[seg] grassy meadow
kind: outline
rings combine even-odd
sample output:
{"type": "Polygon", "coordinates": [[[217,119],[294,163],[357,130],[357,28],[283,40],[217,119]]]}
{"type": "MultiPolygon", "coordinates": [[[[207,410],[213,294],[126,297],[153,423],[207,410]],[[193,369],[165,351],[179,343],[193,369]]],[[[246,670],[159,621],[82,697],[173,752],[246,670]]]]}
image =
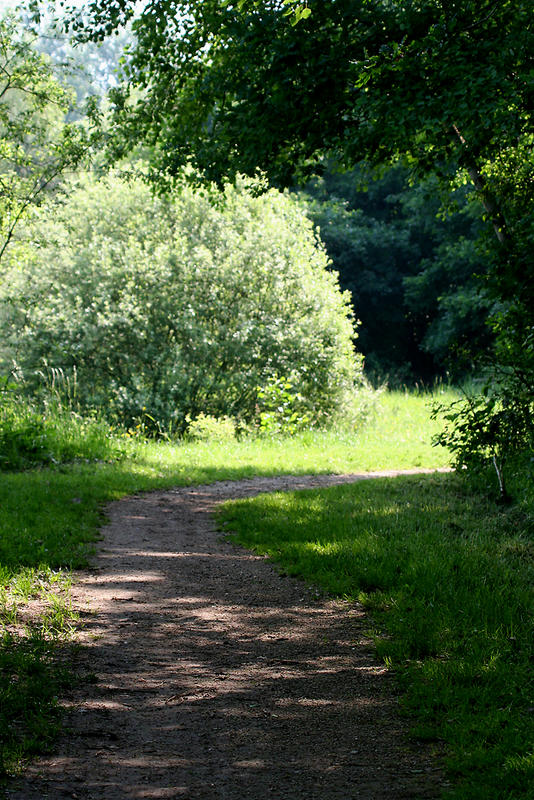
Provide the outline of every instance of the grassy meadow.
{"type": "MultiPolygon", "coordinates": [[[[395,669],[405,693],[404,709],[413,716],[414,736],[446,743],[453,798],[526,798],[532,770],[532,688],[528,668],[533,652],[529,623],[532,604],[532,500],[524,482],[518,484],[516,505],[504,508],[495,504],[496,488],[490,475],[473,488],[453,474],[434,474],[373,481],[327,490],[273,495],[228,505],[220,517],[244,545],[270,554],[284,569],[337,594],[366,604],[380,656],[395,669]]],[[[54,435],[40,429],[34,468],[4,470],[0,484],[0,615],[3,631],[0,647],[0,769],[5,777],[17,773],[30,755],[51,745],[60,719],[58,699],[69,680],[77,618],[69,603],[69,587],[77,569],[90,563],[106,503],[128,493],[259,475],[360,472],[419,467],[436,468],[448,465],[448,453],[430,444],[441,423],[429,418],[432,399],[451,400],[454,394],[445,388],[430,393],[386,392],[380,394],[366,423],[353,432],[308,431],[289,438],[265,437],[187,442],[148,442],[135,435],[103,430],[101,422],[68,418],[52,425],[54,435]]]]}

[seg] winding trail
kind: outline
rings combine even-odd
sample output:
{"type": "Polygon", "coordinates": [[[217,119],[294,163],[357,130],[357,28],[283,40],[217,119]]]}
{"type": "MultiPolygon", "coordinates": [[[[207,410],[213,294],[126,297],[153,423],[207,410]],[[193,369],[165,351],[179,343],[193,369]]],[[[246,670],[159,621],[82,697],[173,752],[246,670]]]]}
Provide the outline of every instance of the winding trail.
{"type": "Polygon", "coordinates": [[[80,574],[71,595],[83,618],[77,667],[95,678],[74,689],[67,703],[67,728],[53,755],[36,760],[6,794],[12,800],[139,800],[147,798],[188,798],[198,800],[404,800],[438,798],[444,777],[428,751],[408,741],[390,674],[376,660],[364,632],[368,624],[360,608],[329,599],[299,581],[280,575],[267,560],[220,539],[211,514],[218,502],[268,491],[310,488],[407,473],[394,472],[359,475],[263,478],[176,489],[126,498],[110,505],[102,543],[93,570],[80,574]]]}

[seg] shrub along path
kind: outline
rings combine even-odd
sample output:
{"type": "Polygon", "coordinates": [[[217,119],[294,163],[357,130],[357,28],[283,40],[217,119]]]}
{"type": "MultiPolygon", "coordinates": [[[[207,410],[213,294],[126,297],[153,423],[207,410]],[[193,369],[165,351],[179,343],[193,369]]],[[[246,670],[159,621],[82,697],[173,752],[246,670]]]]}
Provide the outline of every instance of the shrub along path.
{"type": "Polygon", "coordinates": [[[112,504],[94,569],[81,574],[73,589],[73,600],[84,621],[77,667],[94,678],[74,688],[67,704],[66,730],[53,754],[35,761],[7,791],[12,800],[42,800],[69,797],[87,800],[117,800],[137,798],[183,798],[233,800],[276,798],[283,800],[393,800],[438,797],[444,780],[431,754],[408,740],[406,724],[399,716],[393,681],[385,668],[377,662],[365,633],[368,623],[360,609],[323,597],[317,590],[277,572],[267,560],[220,539],[211,513],[218,502],[268,491],[324,486],[355,481],[368,475],[258,478],[129,497],[112,504]]]}

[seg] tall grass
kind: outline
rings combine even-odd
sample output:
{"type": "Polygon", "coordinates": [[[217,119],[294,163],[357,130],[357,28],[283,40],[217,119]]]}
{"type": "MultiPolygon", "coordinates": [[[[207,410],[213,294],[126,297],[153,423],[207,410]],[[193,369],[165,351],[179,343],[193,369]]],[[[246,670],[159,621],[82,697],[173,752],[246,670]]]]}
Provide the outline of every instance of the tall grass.
{"type": "Polygon", "coordinates": [[[5,393],[0,395],[0,470],[17,470],[26,469],[40,465],[54,464],[82,459],[89,460],[113,459],[121,456],[122,450],[117,439],[112,436],[109,425],[104,421],[95,417],[84,417],[70,408],[65,408],[59,403],[48,403],[44,409],[27,400],[5,393]]]}

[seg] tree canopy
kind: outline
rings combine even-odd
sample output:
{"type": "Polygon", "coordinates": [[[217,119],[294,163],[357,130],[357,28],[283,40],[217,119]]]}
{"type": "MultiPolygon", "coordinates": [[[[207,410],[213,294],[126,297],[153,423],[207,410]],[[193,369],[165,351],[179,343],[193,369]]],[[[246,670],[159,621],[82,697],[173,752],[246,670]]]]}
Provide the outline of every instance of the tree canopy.
{"type": "MultiPolygon", "coordinates": [[[[307,13],[297,24],[281,0],[229,2],[225,0],[149,0],[132,24],[137,40],[126,73],[129,82],[144,89],[135,108],[135,124],[160,150],[160,156],[171,169],[192,158],[212,176],[262,169],[286,182],[294,177],[294,171],[315,169],[317,159],[328,151],[350,166],[362,158],[388,161],[406,153],[424,172],[430,167],[447,170],[450,163],[481,166],[532,133],[532,0],[338,0],[306,0],[307,13]]],[[[74,24],[81,36],[103,36],[135,12],[135,2],[128,0],[112,3],[93,0],[74,24]]]]}
{"type": "MultiPolygon", "coordinates": [[[[123,89],[114,92],[116,152],[123,152],[143,138],[151,147],[155,167],[175,175],[190,162],[210,181],[263,169],[275,183],[288,185],[321,169],[326,154],[347,167],[363,159],[383,165],[404,158],[419,176],[432,172],[449,181],[471,180],[499,241],[506,249],[498,292],[506,291],[506,282],[528,294],[525,284],[534,285],[528,258],[534,238],[533,201],[534,16],[532,0],[286,0],[186,0],[148,0],[131,24],[137,40],[128,58],[123,89]]],[[[71,9],[71,24],[81,38],[101,38],[136,13],[134,0],[111,3],[94,0],[82,12],[71,9]]]]}

